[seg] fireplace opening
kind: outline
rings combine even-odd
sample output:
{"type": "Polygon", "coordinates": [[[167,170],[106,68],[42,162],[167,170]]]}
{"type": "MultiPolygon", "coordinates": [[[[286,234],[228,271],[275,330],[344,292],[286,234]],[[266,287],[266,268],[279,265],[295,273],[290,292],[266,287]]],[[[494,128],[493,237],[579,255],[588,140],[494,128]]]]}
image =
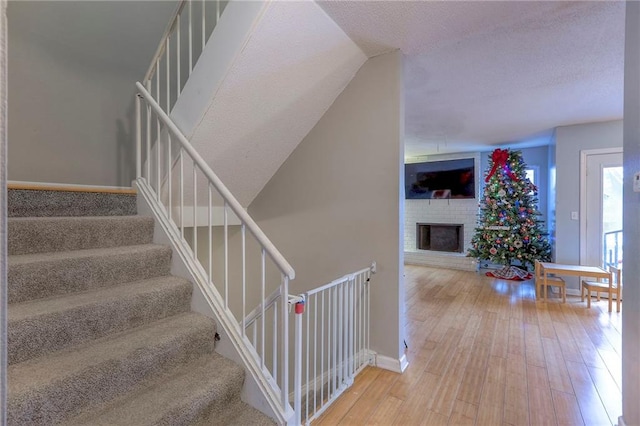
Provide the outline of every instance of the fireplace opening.
{"type": "Polygon", "coordinates": [[[425,223],[416,223],[417,229],[416,235],[417,237],[417,249],[450,252],[463,252],[463,224],[447,224],[425,223]]]}

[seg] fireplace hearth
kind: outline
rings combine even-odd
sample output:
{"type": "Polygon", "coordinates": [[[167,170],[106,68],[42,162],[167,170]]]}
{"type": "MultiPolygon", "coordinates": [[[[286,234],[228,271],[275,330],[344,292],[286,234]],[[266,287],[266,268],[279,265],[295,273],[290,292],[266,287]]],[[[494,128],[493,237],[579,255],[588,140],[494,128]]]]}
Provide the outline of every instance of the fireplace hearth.
{"type": "Polygon", "coordinates": [[[463,230],[464,226],[460,224],[424,223],[416,223],[416,245],[418,250],[427,250],[447,252],[462,253],[464,244],[463,230]]]}

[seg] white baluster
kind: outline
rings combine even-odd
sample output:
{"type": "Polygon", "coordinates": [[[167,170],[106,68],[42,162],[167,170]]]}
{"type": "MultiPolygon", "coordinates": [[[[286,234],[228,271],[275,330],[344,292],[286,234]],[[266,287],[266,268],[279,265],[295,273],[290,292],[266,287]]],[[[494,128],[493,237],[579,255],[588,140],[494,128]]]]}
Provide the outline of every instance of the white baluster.
{"type": "Polygon", "coordinates": [[[194,159],[193,164],[193,246],[194,256],[197,261],[198,259],[197,230],[198,232],[197,225],[197,165],[194,159]]]}
{"type": "Polygon", "coordinates": [[[168,214],[169,220],[172,220],[172,145],[171,134],[167,131],[167,176],[168,198],[168,214]]]}
{"type": "Polygon", "coordinates": [[[140,96],[136,94],[135,99],[136,128],[136,178],[141,178],[141,119],[140,100],[140,96]]]}
{"type": "MultiPolygon", "coordinates": [[[[261,300],[264,301],[265,299],[266,273],[266,266],[265,262],[266,256],[264,247],[261,250],[261,300]]],[[[265,323],[263,319],[261,330],[261,353],[260,351],[261,359],[261,367],[264,368],[265,364],[265,323]]],[[[262,309],[261,316],[264,320],[265,316],[265,306],[262,302],[262,309]]]]}
{"type": "Polygon", "coordinates": [[[170,79],[171,81],[170,72],[170,36],[167,36],[165,49],[166,51],[166,97],[166,110],[167,114],[171,110],[170,105],[170,79]]]}
{"type": "Polygon", "coordinates": [[[192,7],[192,1],[190,0],[188,2],[188,30],[189,64],[189,76],[193,70],[193,30],[192,7]]]}
{"type": "Polygon", "coordinates": [[[178,97],[181,93],[181,87],[182,89],[181,82],[181,31],[180,27],[181,23],[181,14],[178,14],[176,24],[176,71],[177,93],[178,97]]]}

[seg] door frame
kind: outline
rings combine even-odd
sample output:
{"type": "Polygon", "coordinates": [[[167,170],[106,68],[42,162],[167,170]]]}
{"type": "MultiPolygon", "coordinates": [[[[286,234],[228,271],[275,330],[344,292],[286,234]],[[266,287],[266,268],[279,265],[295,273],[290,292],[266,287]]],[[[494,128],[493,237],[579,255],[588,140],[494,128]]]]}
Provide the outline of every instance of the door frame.
{"type": "Polygon", "coordinates": [[[579,261],[581,264],[587,256],[586,238],[587,226],[587,201],[586,197],[587,165],[587,157],[591,155],[599,155],[623,153],[623,147],[613,147],[609,148],[580,150],[580,191],[579,195],[580,199],[579,212],[579,221],[580,233],[579,244],[580,246],[579,261]]]}

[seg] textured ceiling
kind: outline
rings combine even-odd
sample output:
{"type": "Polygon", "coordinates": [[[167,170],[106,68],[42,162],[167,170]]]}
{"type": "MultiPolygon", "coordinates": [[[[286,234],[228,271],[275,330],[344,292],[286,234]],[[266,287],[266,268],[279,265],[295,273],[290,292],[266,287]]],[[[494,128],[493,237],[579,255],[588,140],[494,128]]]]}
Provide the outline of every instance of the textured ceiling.
{"type": "Polygon", "coordinates": [[[475,2],[399,1],[320,1],[321,7],[370,57],[399,47],[405,55],[405,156],[412,156],[459,151],[486,150],[501,144],[545,144],[556,126],[622,118],[623,98],[624,2],[561,2],[479,1],[475,2]]]}
{"type": "Polygon", "coordinates": [[[243,205],[248,206],[290,154],[314,126],[349,82],[367,58],[357,45],[337,26],[315,2],[309,0],[292,2],[270,2],[249,40],[237,57],[191,140],[192,144],[243,205]]]}

